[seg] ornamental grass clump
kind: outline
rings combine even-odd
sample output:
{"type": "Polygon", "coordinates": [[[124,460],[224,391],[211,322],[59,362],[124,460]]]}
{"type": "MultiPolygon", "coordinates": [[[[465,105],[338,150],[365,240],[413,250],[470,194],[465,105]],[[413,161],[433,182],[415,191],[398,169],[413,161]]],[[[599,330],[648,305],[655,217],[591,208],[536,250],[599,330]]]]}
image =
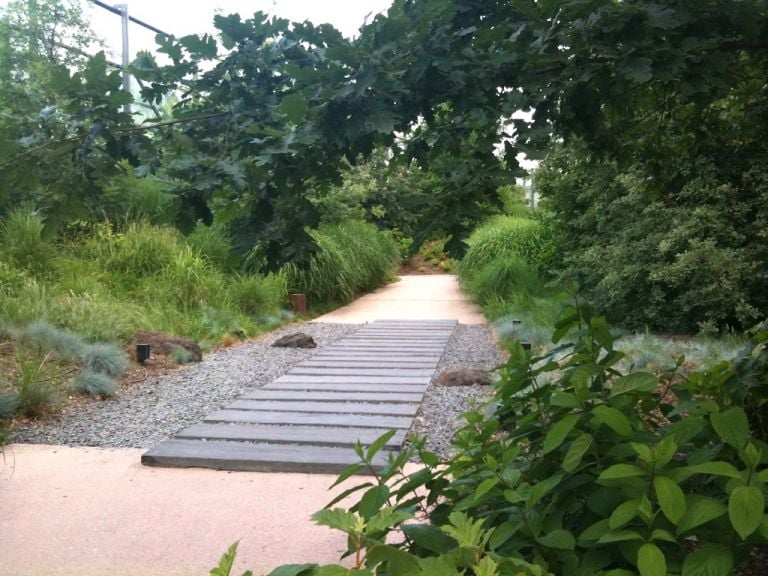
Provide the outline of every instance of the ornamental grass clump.
{"type": "Polygon", "coordinates": [[[101,342],[88,345],[83,356],[83,362],[86,370],[93,372],[102,374],[114,378],[120,377],[128,367],[128,362],[123,350],[114,344],[101,342]]]}
{"type": "Polygon", "coordinates": [[[105,374],[86,369],[75,377],[72,384],[74,391],[80,394],[96,397],[107,398],[115,396],[116,392],[116,385],[114,380],[105,374]]]}

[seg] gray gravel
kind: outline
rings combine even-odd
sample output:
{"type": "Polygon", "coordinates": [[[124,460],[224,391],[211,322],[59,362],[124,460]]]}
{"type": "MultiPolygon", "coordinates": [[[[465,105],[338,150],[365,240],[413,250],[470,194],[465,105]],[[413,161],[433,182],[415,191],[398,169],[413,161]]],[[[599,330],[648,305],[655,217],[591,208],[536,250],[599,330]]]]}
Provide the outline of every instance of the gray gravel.
{"type": "MultiPolygon", "coordinates": [[[[307,323],[300,326],[286,326],[261,339],[208,354],[202,362],[186,369],[154,379],[121,393],[117,398],[67,410],[42,425],[18,427],[14,439],[18,442],[85,446],[149,448],[189,425],[200,422],[205,415],[227,404],[246,391],[267,384],[282,375],[298,362],[316,353],[321,347],[358,329],[358,325],[307,323]],[[270,347],[271,342],[281,336],[298,330],[312,335],[319,348],[306,350],[270,347]]],[[[487,398],[492,390],[484,386],[450,387],[431,384],[411,431],[427,437],[429,449],[443,456],[450,454],[450,440],[461,423],[460,416],[474,404],[487,398]]],[[[461,367],[492,369],[504,360],[494,343],[492,328],[484,325],[459,325],[453,333],[436,373],[461,367]]]]}
{"type": "MultiPolygon", "coordinates": [[[[451,440],[456,431],[463,426],[462,415],[474,407],[488,400],[493,393],[493,387],[476,385],[463,387],[455,386],[442,386],[433,382],[428,388],[419,411],[410,432],[427,438],[427,449],[445,458],[451,454],[451,440]]],[[[495,344],[493,329],[487,325],[466,325],[460,324],[454,331],[438,367],[437,374],[447,371],[462,368],[474,368],[491,370],[505,361],[505,355],[495,344]]]]}

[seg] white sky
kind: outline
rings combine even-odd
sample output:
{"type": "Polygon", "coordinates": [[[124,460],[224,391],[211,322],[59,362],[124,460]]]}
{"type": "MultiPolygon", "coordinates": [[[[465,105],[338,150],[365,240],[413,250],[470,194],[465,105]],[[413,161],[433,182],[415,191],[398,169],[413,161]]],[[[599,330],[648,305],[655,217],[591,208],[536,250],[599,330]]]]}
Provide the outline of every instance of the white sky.
{"type": "MultiPolygon", "coordinates": [[[[190,34],[216,33],[212,23],[216,13],[224,14],[239,13],[243,20],[250,18],[258,10],[294,21],[311,21],[316,24],[331,23],[347,37],[354,36],[366,19],[370,20],[378,13],[387,9],[391,4],[391,0],[219,0],[207,1],[183,0],[127,0],[128,14],[178,37],[190,34]]],[[[85,0],[81,0],[83,7],[87,9],[92,26],[97,35],[106,40],[112,52],[112,57],[119,62],[121,57],[121,28],[120,17],[85,0]]],[[[129,25],[129,51],[133,60],[137,50],[154,50],[154,33],[132,22],[129,25]]],[[[116,5],[108,0],[103,0],[105,4],[116,5]]]]}

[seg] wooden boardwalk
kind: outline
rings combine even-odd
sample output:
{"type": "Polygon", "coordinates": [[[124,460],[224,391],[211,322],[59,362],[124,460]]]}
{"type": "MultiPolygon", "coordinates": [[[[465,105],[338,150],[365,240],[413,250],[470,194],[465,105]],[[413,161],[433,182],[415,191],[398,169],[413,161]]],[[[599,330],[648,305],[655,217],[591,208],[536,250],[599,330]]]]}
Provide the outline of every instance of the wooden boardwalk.
{"type": "Polygon", "coordinates": [[[322,349],[270,384],[247,393],[224,408],[208,415],[202,423],[189,427],[142,455],[142,463],[151,466],[180,467],[200,467],[231,470],[336,473],[359,460],[353,449],[355,441],[367,445],[390,429],[397,431],[377,457],[376,463],[383,466],[390,451],[397,451],[403,442],[456,323],[452,320],[421,320],[417,321],[381,320],[363,326],[355,332],[322,349]]]}

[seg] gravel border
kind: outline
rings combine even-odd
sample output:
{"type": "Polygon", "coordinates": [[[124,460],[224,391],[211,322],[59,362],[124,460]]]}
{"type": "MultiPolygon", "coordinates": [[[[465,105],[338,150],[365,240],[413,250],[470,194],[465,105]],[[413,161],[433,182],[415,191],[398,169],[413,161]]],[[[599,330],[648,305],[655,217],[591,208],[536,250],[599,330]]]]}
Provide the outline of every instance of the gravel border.
{"type": "MultiPolygon", "coordinates": [[[[150,448],[187,426],[200,422],[205,415],[229,403],[247,390],[260,387],[276,379],[296,364],[318,352],[324,346],[359,329],[361,325],[351,324],[306,323],[299,325],[289,325],[238,346],[222,349],[205,356],[203,361],[188,368],[159,377],[123,392],[115,399],[69,408],[42,424],[18,426],[14,434],[14,442],[78,446],[150,448]],[[314,349],[271,348],[271,343],[282,335],[298,331],[310,334],[319,346],[314,349]]],[[[428,448],[443,456],[449,455],[451,438],[461,424],[460,416],[476,403],[485,400],[493,390],[486,386],[450,387],[433,384],[429,386],[411,431],[428,438],[428,448]]],[[[492,327],[485,325],[460,325],[455,329],[438,366],[437,373],[461,367],[491,369],[504,361],[503,355],[495,344],[492,327]]]]}

